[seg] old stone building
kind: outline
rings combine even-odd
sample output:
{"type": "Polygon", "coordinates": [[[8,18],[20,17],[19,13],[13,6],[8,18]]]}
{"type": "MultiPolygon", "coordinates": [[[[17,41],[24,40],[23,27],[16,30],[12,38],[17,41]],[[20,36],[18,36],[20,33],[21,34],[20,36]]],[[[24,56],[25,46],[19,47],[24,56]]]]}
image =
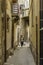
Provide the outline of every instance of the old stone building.
{"type": "Polygon", "coordinates": [[[40,57],[40,49],[39,51],[40,47],[40,30],[39,32],[40,28],[40,12],[39,14],[40,8],[40,4],[39,0],[30,0],[30,7],[29,11],[30,9],[29,16],[29,22],[30,28],[29,26],[30,33],[29,31],[30,35],[31,47],[32,52],[36,62],[36,65],[38,64],[39,65],[40,63],[39,59],[40,59],[39,55],[40,57]]]}
{"type": "Polygon", "coordinates": [[[20,14],[19,26],[20,25],[20,37],[22,35],[24,36],[24,41],[26,41],[26,39],[28,38],[28,34],[29,34],[29,29],[27,30],[27,28],[29,28],[29,25],[27,25],[29,23],[29,14],[28,13],[29,13],[29,5],[28,6],[26,6],[26,2],[28,2],[27,5],[29,3],[28,0],[21,0],[22,1],[18,0],[19,6],[20,7],[20,11],[19,14],[20,14]],[[28,19],[28,20],[27,19],[28,19]],[[27,21],[26,21],[27,20],[27,21]],[[27,34],[27,35],[26,35],[27,34]]]}
{"type": "Polygon", "coordinates": [[[12,21],[11,8],[11,0],[6,0],[6,15],[7,19],[6,24],[6,49],[8,53],[8,49],[9,50],[13,47],[11,46],[12,44],[12,21]]]}
{"type": "Polygon", "coordinates": [[[3,45],[2,40],[2,16],[1,5],[1,0],[0,1],[0,65],[2,65],[3,60],[3,56],[2,51],[3,50],[2,45],[3,45]]]}
{"type": "Polygon", "coordinates": [[[19,18],[19,9],[18,0],[12,0],[12,47],[15,49],[18,44],[18,30],[19,20],[18,22],[19,18]]]}
{"type": "Polygon", "coordinates": [[[12,24],[11,11],[11,1],[7,0],[3,1],[4,0],[0,0],[0,65],[4,64],[4,61],[5,63],[9,54],[9,52],[8,52],[11,47],[11,42],[12,38],[11,40],[12,36],[12,24]],[[4,3],[4,4],[3,5],[3,3],[4,3]],[[4,7],[4,8],[3,9],[3,7],[4,7]]]}
{"type": "MultiPolygon", "coordinates": [[[[43,65],[43,50],[42,52],[43,48],[43,1],[42,0],[38,1],[40,0],[29,0],[29,3],[28,1],[28,0],[7,0],[3,1],[5,0],[0,0],[0,65],[4,65],[4,64],[7,60],[10,54],[11,55],[14,53],[11,53],[15,51],[13,50],[16,50],[16,47],[18,48],[17,50],[14,54],[13,56],[14,56],[13,60],[12,60],[9,62],[13,61],[19,57],[19,55],[19,53],[23,53],[21,52],[23,51],[24,56],[23,54],[23,59],[26,59],[26,64],[30,63],[31,65],[31,61],[28,60],[32,58],[28,57],[28,55],[31,56],[30,51],[31,48],[31,50],[33,55],[32,59],[34,56],[34,59],[36,63],[36,65],[43,65]],[[21,47],[21,49],[19,47],[17,47],[18,46],[21,41],[20,42],[21,36],[22,34],[24,37],[24,43],[25,41],[24,47],[26,43],[27,44],[29,45],[29,44],[31,45],[27,48],[21,47]],[[17,53],[18,53],[18,56],[16,57],[15,57],[17,53]],[[21,50],[22,49],[22,51],[21,51],[18,50],[21,50]],[[29,49],[29,52],[27,52],[28,51],[29,49]],[[16,52],[18,51],[19,51],[20,52],[16,52]],[[24,55],[24,51],[25,53],[24,55]],[[27,53],[26,55],[26,51],[27,53]],[[29,4],[29,7],[28,5],[29,4]]],[[[22,56],[22,54],[20,56],[21,56],[20,59],[22,56]]],[[[19,63],[17,60],[16,61],[19,63]]],[[[33,59],[32,62],[33,64],[33,59]]]]}

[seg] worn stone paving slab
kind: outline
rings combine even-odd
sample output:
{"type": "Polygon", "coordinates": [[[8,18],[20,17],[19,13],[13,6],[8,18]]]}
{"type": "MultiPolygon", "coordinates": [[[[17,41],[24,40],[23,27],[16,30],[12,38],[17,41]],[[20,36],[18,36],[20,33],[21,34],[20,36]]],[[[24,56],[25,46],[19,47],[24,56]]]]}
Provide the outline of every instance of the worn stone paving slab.
{"type": "Polygon", "coordinates": [[[7,61],[8,65],[35,65],[35,63],[33,57],[31,53],[30,48],[26,47],[20,47],[19,49],[19,47],[14,51],[14,54],[11,58],[10,56],[8,60],[7,61]]]}
{"type": "MultiPolygon", "coordinates": [[[[30,47],[30,42],[23,42],[23,46],[22,47],[30,47]]],[[[18,46],[19,47],[21,47],[21,44],[20,42],[18,46]]]]}

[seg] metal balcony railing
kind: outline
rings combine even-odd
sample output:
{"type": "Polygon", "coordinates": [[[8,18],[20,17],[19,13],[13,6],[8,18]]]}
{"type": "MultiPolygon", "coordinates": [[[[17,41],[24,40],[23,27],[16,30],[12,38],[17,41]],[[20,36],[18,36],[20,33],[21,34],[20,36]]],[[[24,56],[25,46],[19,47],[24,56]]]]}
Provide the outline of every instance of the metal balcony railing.
{"type": "Polygon", "coordinates": [[[12,3],[12,16],[18,16],[19,14],[19,8],[18,3],[12,3]]]}
{"type": "Polygon", "coordinates": [[[22,17],[26,17],[29,16],[29,8],[25,9],[22,9],[22,17]]]}

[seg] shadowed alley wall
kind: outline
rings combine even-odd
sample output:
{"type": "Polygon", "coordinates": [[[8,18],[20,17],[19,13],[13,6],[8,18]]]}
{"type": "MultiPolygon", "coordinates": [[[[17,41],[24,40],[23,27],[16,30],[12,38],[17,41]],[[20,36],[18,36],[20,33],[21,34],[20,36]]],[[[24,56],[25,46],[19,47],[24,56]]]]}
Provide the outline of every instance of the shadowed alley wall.
{"type": "Polygon", "coordinates": [[[40,26],[40,13],[39,15],[40,8],[39,10],[40,6],[39,2],[40,4],[39,0],[30,0],[30,7],[29,11],[30,9],[29,16],[29,23],[30,27],[29,25],[29,31],[31,44],[31,49],[36,62],[36,65],[38,64],[39,65],[39,51],[40,39],[40,30],[39,32],[40,26]]]}

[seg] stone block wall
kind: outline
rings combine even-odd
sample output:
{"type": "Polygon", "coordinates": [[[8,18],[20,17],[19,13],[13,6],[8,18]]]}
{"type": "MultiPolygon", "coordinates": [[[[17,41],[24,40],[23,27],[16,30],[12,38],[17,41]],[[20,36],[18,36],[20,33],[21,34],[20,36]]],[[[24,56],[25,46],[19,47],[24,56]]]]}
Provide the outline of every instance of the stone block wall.
{"type": "Polygon", "coordinates": [[[39,14],[40,8],[39,2],[40,4],[39,0],[30,0],[30,7],[29,11],[30,9],[29,14],[29,26],[30,24],[29,28],[29,32],[31,44],[31,49],[36,62],[37,63],[39,64],[39,49],[40,41],[39,43],[40,35],[39,29],[40,27],[40,18],[39,20],[40,16],[39,14]],[[37,57],[37,58],[36,59],[36,57],[37,57]],[[37,61],[37,59],[38,59],[38,60],[37,61]]]}
{"type": "Polygon", "coordinates": [[[1,0],[0,1],[0,65],[4,64],[3,63],[3,59],[1,58],[3,58],[2,51],[2,19],[1,15],[2,17],[1,5],[1,0]]]}

